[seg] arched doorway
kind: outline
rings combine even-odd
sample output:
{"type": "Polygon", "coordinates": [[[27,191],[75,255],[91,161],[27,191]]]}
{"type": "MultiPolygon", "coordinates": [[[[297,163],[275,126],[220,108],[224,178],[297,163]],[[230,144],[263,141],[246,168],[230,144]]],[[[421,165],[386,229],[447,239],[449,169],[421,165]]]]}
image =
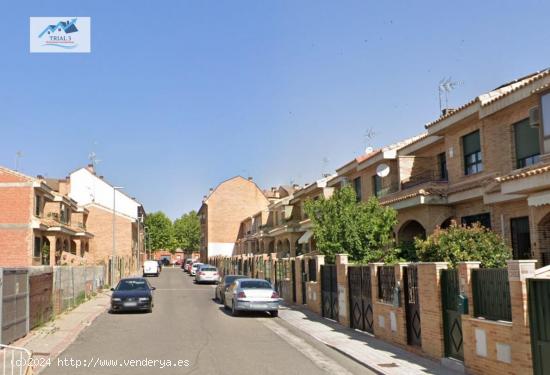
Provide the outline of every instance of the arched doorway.
{"type": "Polygon", "coordinates": [[[452,217],[450,217],[448,218],[442,222],[442,224],[438,227],[441,229],[446,229],[450,227],[453,222],[456,222],[456,218],[452,217]]]}
{"type": "Polygon", "coordinates": [[[76,241],[72,240],[71,243],[71,254],[76,255],[77,255],[77,246],[76,241]]]}
{"type": "Polygon", "coordinates": [[[426,231],[422,225],[418,221],[414,220],[410,220],[402,225],[398,232],[397,236],[399,247],[401,250],[401,256],[408,260],[413,261],[417,261],[416,251],[414,242],[415,238],[426,239],[426,231]]]}
{"type": "Polygon", "coordinates": [[[50,252],[50,243],[47,237],[43,236],[45,237],[42,237],[41,259],[41,264],[44,265],[49,265],[50,259],[49,260],[50,252]]]}

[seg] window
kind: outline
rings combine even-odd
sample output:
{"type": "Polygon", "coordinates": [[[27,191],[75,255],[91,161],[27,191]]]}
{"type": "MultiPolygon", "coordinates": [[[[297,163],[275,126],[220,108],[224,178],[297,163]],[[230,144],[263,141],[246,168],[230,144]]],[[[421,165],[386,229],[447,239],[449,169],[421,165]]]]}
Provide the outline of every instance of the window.
{"type": "Polygon", "coordinates": [[[529,123],[529,119],[522,120],[514,125],[516,160],[517,168],[522,168],[537,163],[540,159],[539,132],[538,128],[531,127],[529,123]]]}
{"type": "Polygon", "coordinates": [[[33,256],[36,258],[40,258],[41,254],[41,237],[35,237],[34,240],[34,252],[33,256]]]}
{"type": "Polygon", "coordinates": [[[475,223],[479,223],[486,228],[490,229],[491,227],[491,221],[490,214],[488,213],[484,213],[480,214],[467,216],[462,217],[461,220],[462,225],[469,226],[473,225],[475,223]]]}
{"type": "Polygon", "coordinates": [[[529,217],[520,217],[511,219],[511,240],[513,252],[513,260],[527,259],[531,259],[531,247],[529,225],[529,217]]]}
{"type": "Polygon", "coordinates": [[[373,184],[373,191],[375,196],[378,197],[379,197],[382,189],[382,180],[380,176],[376,175],[375,174],[372,178],[373,184]]]}
{"type": "Polygon", "coordinates": [[[36,195],[35,198],[35,216],[40,217],[41,217],[42,211],[42,200],[40,195],[36,195]]]}
{"type": "Polygon", "coordinates": [[[445,152],[444,152],[437,155],[438,164],[439,170],[439,176],[440,180],[445,181],[449,180],[448,179],[447,166],[446,160],[446,156],[445,152]]]}
{"type": "Polygon", "coordinates": [[[483,171],[482,155],[481,151],[480,140],[480,135],[479,131],[476,131],[467,135],[462,138],[462,142],[464,159],[464,170],[466,175],[469,175],[481,172],[483,171]]]}
{"type": "Polygon", "coordinates": [[[542,115],[543,127],[543,136],[545,139],[550,136],[550,93],[547,93],[541,96],[542,115]]]}
{"type": "Polygon", "coordinates": [[[356,195],[356,199],[358,203],[360,201],[362,200],[361,183],[361,177],[358,177],[354,179],[353,184],[356,195]]]}

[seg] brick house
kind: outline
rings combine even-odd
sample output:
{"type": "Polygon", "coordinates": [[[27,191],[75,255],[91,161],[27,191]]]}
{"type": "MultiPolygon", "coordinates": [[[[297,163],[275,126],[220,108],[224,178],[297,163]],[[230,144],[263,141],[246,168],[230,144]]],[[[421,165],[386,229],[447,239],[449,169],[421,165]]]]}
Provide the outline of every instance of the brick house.
{"type": "Polygon", "coordinates": [[[211,189],[208,195],[204,197],[202,204],[198,212],[201,225],[201,241],[200,248],[202,261],[207,261],[208,257],[219,255],[233,255],[236,251],[235,246],[239,233],[241,221],[246,218],[268,207],[269,201],[264,192],[250,179],[236,176],[219,184],[215,189],[211,189]]]}
{"type": "Polygon", "coordinates": [[[145,215],[143,205],[108,182],[101,176],[97,175],[93,166],[89,165],[71,172],[69,176],[62,180],[58,180],[60,191],[65,192],[81,206],[87,210],[87,229],[94,234],[94,240],[91,245],[89,257],[95,264],[108,264],[110,258],[113,254],[113,221],[115,221],[115,253],[118,259],[122,261],[124,273],[128,274],[137,268],[138,254],[145,254],[143,219],[145,215]]]}
{"type": "Polygon", "coordinates": [[[339,169],[337,177],[330,182],[338,187],[339,179],[352,184],[364,200],[373,195],[378,196],[382,204],[394,207],[398,212],[399,223],[395,229],[398,242],[405,243],[430,234],[438,227],[447,227],[452,220],[468,225],[477,221],[500,234],[513,249],[514,259],[538,259],[540,267],[550,264],[550,104],[550,93],[546,90],[550,83],[550,70],[544,70],[503,85],[474,99],[457,109],[443,111],[441,117],[426,125],[427,132],[394,147],[390,158],[383,156],[387,149],[378,150],[358,158],[339,169]]]}
{"type": "Polygon", "coordinates": [[[66,195],[58,192],[50,182],[40,177],[34,178],[0,166],[0,265],[13,267],[39,265],[57,265],[65,263],[84,263],[88,261],[89,257],[90,244],[93,236],[87,229],[88,210],[66,195]]]}

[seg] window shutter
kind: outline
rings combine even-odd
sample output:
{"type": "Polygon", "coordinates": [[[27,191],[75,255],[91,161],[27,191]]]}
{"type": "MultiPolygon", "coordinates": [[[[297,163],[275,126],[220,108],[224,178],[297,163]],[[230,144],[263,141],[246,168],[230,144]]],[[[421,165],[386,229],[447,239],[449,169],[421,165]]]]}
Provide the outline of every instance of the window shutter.
{"type": "Polygon", "coordinates": [[[516,159],[522,159],[531,156],[536,155],[540,153],[539,148],[539,130],[530,126],[528,118],[514,125],[515,136],[516,150],[516,159]]]}
{"type": "Polygon", "coordinates": [[[474,132],[464,136],[463,139],[463,147],[464,155],[466,155],[481,151],[480,142],[480,135],[478,130],[474,132]]]}

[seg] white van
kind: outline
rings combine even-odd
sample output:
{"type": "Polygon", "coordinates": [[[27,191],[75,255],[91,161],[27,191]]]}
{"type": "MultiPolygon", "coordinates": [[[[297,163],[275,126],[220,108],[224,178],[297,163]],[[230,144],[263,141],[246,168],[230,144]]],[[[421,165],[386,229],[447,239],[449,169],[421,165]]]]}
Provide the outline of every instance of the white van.
{"type": "Polygon", "coordinates": [[[144,262],[143,267],[143,277],[145,277],[149,275],[153,275],[157,277],[159,276],[159,265],[157,261],[153,260],[148,260],[144,262]]]}

